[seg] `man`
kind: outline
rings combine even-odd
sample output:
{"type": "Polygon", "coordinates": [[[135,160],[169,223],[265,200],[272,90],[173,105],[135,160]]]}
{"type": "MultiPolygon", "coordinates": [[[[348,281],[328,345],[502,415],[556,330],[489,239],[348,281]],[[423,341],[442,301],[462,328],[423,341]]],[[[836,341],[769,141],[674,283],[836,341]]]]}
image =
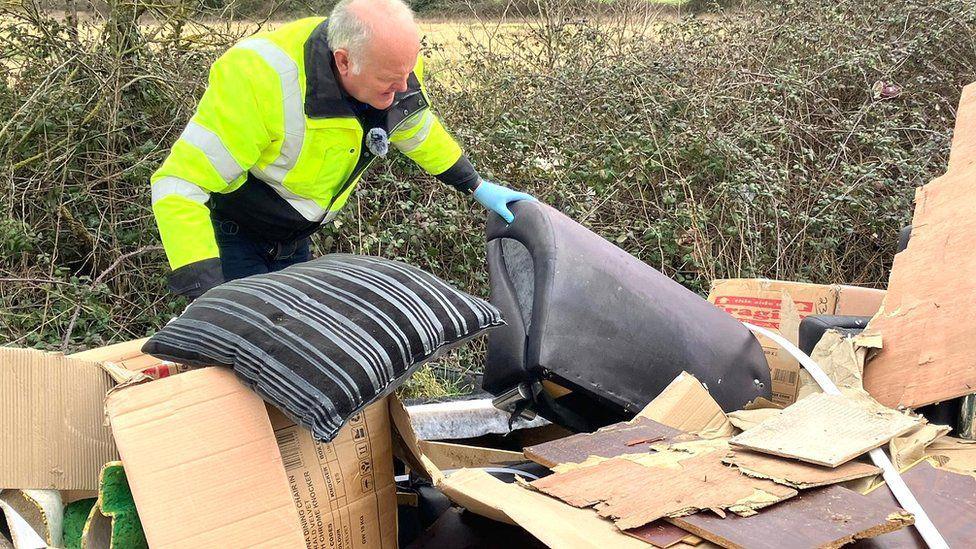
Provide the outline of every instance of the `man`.
{"type": "Polygon", "coordinates": [[[393,145],[433,176],[472,197],[510,222],[514,219],[506,204],[532,197],[482,179],[431,110],[424,86],[419,33],[411,11],[401,0],[341,0],[328,19],[312,18],[292,22],[277,30],[248,38],[227,51],[211,67],[208,87],[197,110],[167,158],[151,179],[153,209],[171,268],[169,289],[192,299],[224,281],[280,269],[309,259],[309,236],[336,216],[373,160],[393,145]]]}

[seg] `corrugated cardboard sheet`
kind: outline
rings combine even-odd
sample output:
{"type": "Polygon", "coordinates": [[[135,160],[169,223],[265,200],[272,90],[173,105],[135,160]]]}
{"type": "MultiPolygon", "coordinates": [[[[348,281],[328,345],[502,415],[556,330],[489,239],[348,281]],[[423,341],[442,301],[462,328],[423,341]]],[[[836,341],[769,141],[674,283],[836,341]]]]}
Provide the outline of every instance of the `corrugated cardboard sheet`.
{"type": "Polygon", "coordinates": [[[105,394],[112,386],[111,378],[95,363],[28,349],[0,348],[0,473],[0,487],[31,489],[67,489],[90,490],[97,488],[99,470],[104,463],[118,458],[110,430],[104,425],[103,402],[105,394]]]}
{"type": "MultiPolygon", "coordinates": [[[[878,310],[885,296],[884,290],[840,285],[822,285],[761,279],[727,279],[713,281],[708,300],[720,307],[739,320],[777,331],[793,343],[797,343],[799,323],[803,318],[813,315],[848,315],[869,316],[878,310]]],[[[782,404],[790,404],[796,400],[800,367],[796,360],[784,352],[774,342],[759,336],[771,371],[773,401],[782,404]]]]}
{"type": "Polygon", "coordinates": [[[296,548],[304,544],[299,518],[264,403],[259,397],[244,386],[229,369],[205,368],[119,390],[110,395],[105,404],[149,544],[154,548],[245,547],[251,546],[296,548]]]}

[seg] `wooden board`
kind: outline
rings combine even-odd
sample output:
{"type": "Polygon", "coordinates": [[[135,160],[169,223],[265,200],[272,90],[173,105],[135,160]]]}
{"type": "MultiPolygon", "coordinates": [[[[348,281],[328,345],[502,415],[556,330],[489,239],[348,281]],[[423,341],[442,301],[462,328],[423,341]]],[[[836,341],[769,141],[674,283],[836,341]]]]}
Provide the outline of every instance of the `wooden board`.
{"type": "MultiPolygon", "coordinates": [[[[950,547],[963,547],[970,546],[976,538],[976,478],[939,469],[926,462],[921,462],[910,470],[902,474],[904,480],[950,547]]],[[[906,529],[862,542],[856,547],[894,549],[903,548],[926,547],[915,529],[906,529]]],[[[885,485],[868,494],[867,498],[874,504],[894,504],[895,499],[885,485]]]]}
{"type": "Polygon", "coordinates": [[[812,395],[784,409],[782,413],[731,439],[730,443],[734,446],[831,467],[835,467],[887,442],[891,439],[916,427],[921,420],[864,400],[855,400],[846,396],[820,393],[812,395]]]}
{"type": "Polygon", "coordinates": [[[589,456],[614,457],[624,454],[648,451],[650,444],[673,441],[676,437],[689,438],[696,438],[692,435],[686,435],[682,431],[643,417],[637,417],[631,422],[620,422],[591,433],[582,433],[539,445],[524,448],[524,455],[533,461],[547,467],[565,463],[579,463],[585,461],[589,456]]]}
{"type": "Polygon", "coordinates": [[[690,544],[693,545],[702,540],[698,537],[664,520],[658,520],[640,527],[624,531],[624,533],[632,537],[639,539],[659,548],[665,549],[680,543],[690,544]]]}
{"type": "Polygon", "coordinates": [[[971,348],[974,332],[972,319],[976,311],[976,217],[976,122],[976,85],[972,84],[964,88],[958,112],[948,172],[916,191],[912,234],[907,249],[895,255],[883,309],[872,319],[864,334],[881,336],[882,348],[864,367],[864,386],[877,400],[891,407],[916,407],[973,393],[976,388],[976,357],[971,348]]]}
{"type": "Polygon", "coordinates": [[[618,527],[624,530],[639,527],[664,517],[693,513],[701,509],[727,509],[739,513],[751,513],[757,509],[794,496],[797,491],[767,480],[748,477],[721,462],[728,449],[723,445],[705,446],[716,441],[697,441],[660,448],[658,452],[636,458],[631,455],[604,460],[593,465],[581,466],[531,482],[533,487],[577,507],[594,507],[601,516],[612,518],[618,527]]]}
{"type": "Polygon", "coordinates": [[[895,505],[885,502],[878,502],[836,485],[804,492],[788,501],[770,507],[753,516],[743,517],[732,515],[722,518],[710,512],[698,513],[690,516],[671,518],[671,522],[705,539],[727,548],[778,549],[786,547],[793,549],[839,547],[855,539],[869,538],[900,529],[911,523],[911,517],[895,505]]]}
{"type": "Polygon", "coordinates": [[[831,468],[790,459],[776,457],[752,451],[739,449],[725,459],[725,462],[736,466],[747,475],[768,479],[798,489],[806,489],[838,483],[874,475],[882,472],[878,467],[856,461],[850,461],[835,468],[831,468]]]}

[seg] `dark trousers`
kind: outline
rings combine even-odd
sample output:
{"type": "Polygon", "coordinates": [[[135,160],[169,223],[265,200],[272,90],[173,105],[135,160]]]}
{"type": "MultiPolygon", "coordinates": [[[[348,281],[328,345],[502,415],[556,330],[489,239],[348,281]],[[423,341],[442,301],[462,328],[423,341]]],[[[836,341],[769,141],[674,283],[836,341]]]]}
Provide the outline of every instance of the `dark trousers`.
{"type": "Polygon", "coordinates": [[[224,279],[228,281],[242,278],[256,274],[278,271],[295,264],[310,260],[310,239],[306,238],[290,242],[268,242],[253,238],[241,231],[237,223],[212,216],[212,220],[220,256],[224,279]]]}

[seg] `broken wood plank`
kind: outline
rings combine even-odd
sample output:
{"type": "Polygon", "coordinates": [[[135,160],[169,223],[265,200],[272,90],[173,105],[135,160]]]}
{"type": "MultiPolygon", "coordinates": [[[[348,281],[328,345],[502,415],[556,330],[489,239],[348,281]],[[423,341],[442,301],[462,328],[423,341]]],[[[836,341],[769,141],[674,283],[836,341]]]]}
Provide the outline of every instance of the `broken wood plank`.
{"type": "Polygon", "coordinates": [[[730,515],[723,519],[709,512],[667,519],[676,525],[705,539],[727,548],[776,549],[787,547],[792,549],[840,547],[856,539],[869,538],[900,529],[913,523],[911,515],[891,503],[874,501],[837,485],[804,492],[788,501],[770,507],[755,515],[748,517],[730,515]]]}
{"type": "MultiPolygon", "coordinates": [[[[901,475],[904,480],[950,547],[968,547],[976,537],[976,478],[936,468],[924,461],[901,475]]],[[[912,528],[881,536],[857,545],[857,547],[894,549],[904,547],[925,547],[921,537],[912,528]]],[[[867,499],[875,504],[895,504],[895,499],[886,486],[881,486],[867,495],[867,499]]]]}
{"type": "Polygon", "coordinates": [[[639,539],[659,548],[665,549],[680,543],[694,545],[702,539],[674,525],[663,520],[659,520],[640,527],[624,531],[624,533],[632,537],[639,539]]]}
{"type": "Polygon", "coordinates": [[[692,435],[688,435],[679,430],[643,417],[637,417],[631,422],[620,422],[591,433],[582,433],[542,444],[524,448],[524,456],[546,467],[553,467],[559,464],[584,462],[590,455],[609,458],[624,454],[635,453],[648,450],[651,442],[669,442],[678,438],[696,438],[692,435]],[[636,441],[642,441],[632,445],[628,444],[636,441]]]}
{"type": "Polygon", "coordinates": [[[907,249],[895,255],[888,286],[888,293],[882,310],[872,319],[864,333],[881,336],[882,348],[865,364],[864,386],[879,402],[892,407],[916,407],[946,400],[971,393],[976,385],[976,369],[972,351],[972,320],[976,307],[976,257],[973,250],[976,245],[976,195],[972,186],[976,176],[976,134],[971,125],[976,116],[976,84],[964,87],[959,107],[947,173],[916,190],[912,233],[907,249]]]}
{"type": "Polygon", "coordinates": [[[759,425],[732,438],[729,442],[734,446],[831,467],[836,467],[920,425],[922,420],[884,407],[864,399],[855,400],[846,396],[820,393],[812,395],[788,407],[779,415],[763,422],[759,425]]]}
{"type": "Polygon", "coordinates": [[[703,509],[727,509],[733,512],[748,515],[758,509],[797,495],[795,490],[767,480],[749,477],[721,462],[729,449],[723,440],[701,440],[653,448],[658,451],[651,454],[630,454],[609,459],[593,458],[589,462],[532,482],[532,487],[578,507],[594,507],[601,516],[612,518],[620,529],[637,528],[661,518],[685,515],[703,509]]]}
{"type": "Polygon", "coordinates": [[[806,489],[838,483],[880,474],[881,470],[876,466],[855,461],[850,461],[835,468],[821,466],[790,459],[775,457],[757,452],[738,449],[723,460],[727,463],[734,465],[747,475],[759,478],[763,478],[798,489],[806,489]]]}
{"type": "Polygon", "coordinates": [[[720,406],[711,396],[699,380],[687,372],[682,372],[653,400],[637,415],[680,430],[688,433],[695,434],[703,438],[718,438],[731,436],[735,430],[720,406]]]}

